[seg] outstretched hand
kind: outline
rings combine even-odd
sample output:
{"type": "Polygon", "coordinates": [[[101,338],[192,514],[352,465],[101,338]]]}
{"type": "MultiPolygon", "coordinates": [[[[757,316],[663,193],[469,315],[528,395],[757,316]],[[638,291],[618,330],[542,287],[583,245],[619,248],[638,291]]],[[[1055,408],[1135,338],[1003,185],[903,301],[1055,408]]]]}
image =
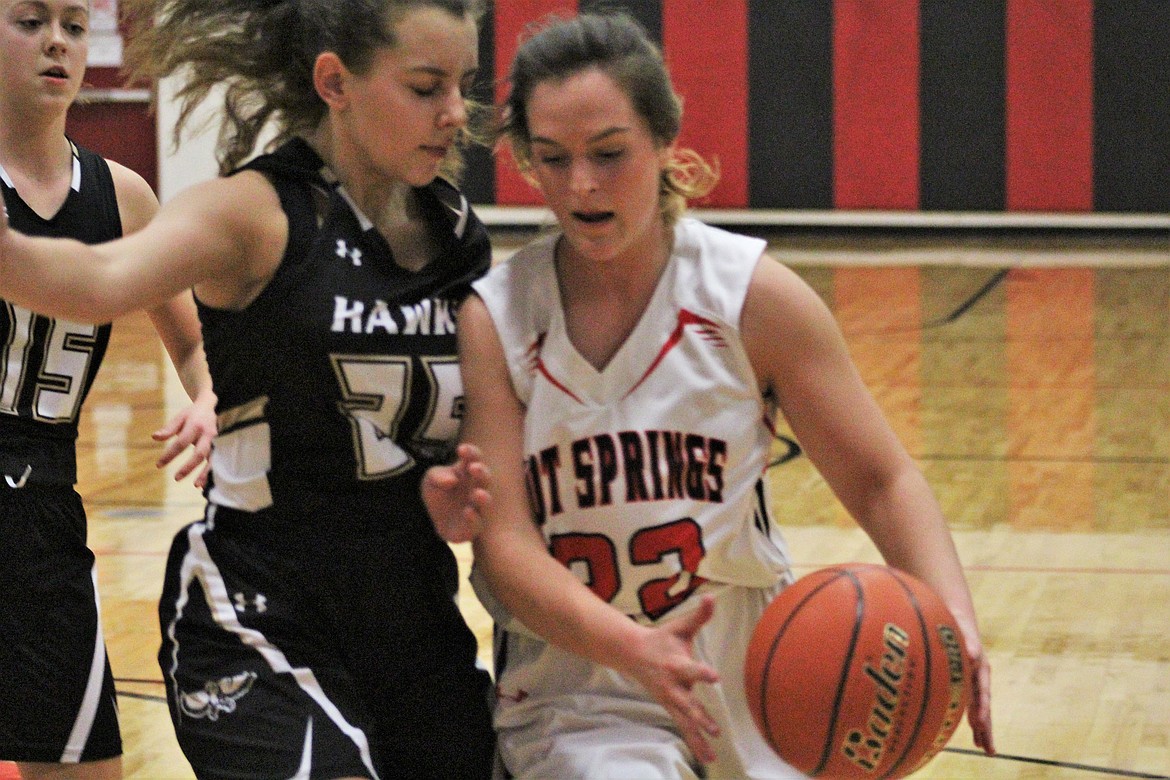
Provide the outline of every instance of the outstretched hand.
{"type": "Polygon", "coordinates": [[[483,513],[491,503],[490,484],[490,471],[483,462],[480,450],[473,445],[465,443],[458,446],[456,453],[456,461],[450,465],[432,467],[426,472],[422,484],[422,495],[437,532],[446,542],[457,543],[472,541],[478,534],[483,524],[483,513]]]}
{"type": "Polygon", "coordinates": [[[193,448],[191,458],[176,471],[175,480],[180,482],[202,464],[203,468],[193,480],[194,487],[205,488],[210,467],[208,460],[217,428],[217,422],[214,407],[196,401],[172,418],[165,426],[151,434],[154,441],[168,442],[155,466],[159,468],[165,467],[189,447],[193,448]]]}
{"type": "Polygon", "coordinates": [[[664,706],[678,727],[684,740],[701,763],[710,763],[715,760],[715,754],[708,737],[718,737],[720,728],[694,693],[694,685],[702,683],[711,684],[719,681],[718,673],[710,666],[695,659],[693,652],[693,642],[700,629],[710,620],[714,610],[713,597],[704,596],[698,608],[683,616],[663,623],[647,630],[646,638],[635,654],[635,667],[621,671],[642,684],[657,701],[664,706]]]}

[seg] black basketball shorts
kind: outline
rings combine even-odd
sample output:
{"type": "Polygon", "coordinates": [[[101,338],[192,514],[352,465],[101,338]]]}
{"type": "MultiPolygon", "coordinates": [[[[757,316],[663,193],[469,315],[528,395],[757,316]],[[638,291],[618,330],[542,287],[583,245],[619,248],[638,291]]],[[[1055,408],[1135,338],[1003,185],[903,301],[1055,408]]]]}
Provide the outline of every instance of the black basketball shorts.
{"type": "Polygon", "coordinates": [[[86,545],[86,518],[80,498],[70,485],[43,485],[32,483],[14,489],[0,479],[0,760],[73,763],[121,756],[122,748],[117,715],[114,686],[101,628],[93,555],[86,545]]]}
{"type": "Polygon", "coordinates": [[[172,545],[159,612],[163,639],[159,657],[172,718],[182,750],[200,778],[339,777],[484,778],[489,777],[495,742],[490,720],[490,677],[475,665],[475,642],[450,597],[432,597],[427,571],[385,571],[405,558],[378,538],[313,539],[302,544],[286,536],[278,539],[231,532],[226,522],[207,519],[181,530],[172,545]]]}

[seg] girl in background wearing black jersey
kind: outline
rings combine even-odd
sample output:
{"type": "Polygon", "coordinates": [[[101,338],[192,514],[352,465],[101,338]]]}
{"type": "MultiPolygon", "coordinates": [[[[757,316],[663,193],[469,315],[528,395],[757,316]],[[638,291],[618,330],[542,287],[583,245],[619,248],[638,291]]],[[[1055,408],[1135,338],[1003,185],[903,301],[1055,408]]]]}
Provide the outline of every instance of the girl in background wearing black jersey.
{"type": "Polygon", "coordinates": [[[467,92],[477,72],[477,13],[472,0],[158,0],[130,0],[131,18],[157,22],[133,34],[128,59],[142,76],[186,75],[181,117],[223,83],[225,116],[218,152],[223,177],[192,187],[163,206],[147,227],[130,237],[96,246],[0,231],[0,294],[21,305],[93,322],[159,303],[193,286],[218,403],[219,432],[212,451],[206,517],[179,532],[172,547],[160,609],[163,643],[159,657],[179,744],[201,778],[480,777],[489,774],[494,747],[489,708],[490,678],[476,663],[476,642],[456,606],[457,568],[449,547],[436,535],[420,500],[419,481],[427,466],[448,460],[458,432],[461,386],[455,339],[455,309],[491,261],[486,232],[457,189],[439,177],[468,125],[467,92]],[[274,149],[241,167],[270,119],[275,129],[274,149]]]}
{"type": "MultiPolygon", "coordinates": [[[[45,317],[31,299],[3,297],[0,311],[0,759],[17,761],[24,778],[120,778],[121,742],[111,670],[106,657],[95,585],[94,555],[86,543],[87,518],[75,485],[78,416],[105,352],[114,313],[86,319],[45,317]]],[[[0,188],[11,225],[30,234],[68,237],[91,244],[135,232],[148,222],[159,206],[147,183],[131,170],[76,145],[65,135],[66,113],[81,88],[88,52],[89,4],[86,0],[0,0],[0,188]]],[[[178,479],[192,473],[207,456],[215,430],[214,397],[201,346],[198,320],[190,292],[177,286],[149,301],[150,315],[194,404],[154,435],[157,440],[171,439],[159,463],[163,466],[191,444],[195,455],[177,471],[178,479]]],[[[76,257],[60,269],[66,275],[81,274],[84,258],[76,257]]],[[[23,272],[5,268],[5,280],[23,272]]]]}

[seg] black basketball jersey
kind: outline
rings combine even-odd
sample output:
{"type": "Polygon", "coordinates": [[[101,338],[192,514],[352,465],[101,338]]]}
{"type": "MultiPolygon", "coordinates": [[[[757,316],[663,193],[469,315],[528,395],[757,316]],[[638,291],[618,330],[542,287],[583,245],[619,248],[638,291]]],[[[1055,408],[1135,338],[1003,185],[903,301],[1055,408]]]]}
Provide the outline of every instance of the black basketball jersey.
{"type": "Polygon", "coordinates": [[[461,418],[462,388],[456,350],[455,309],[490,264],[488,234],[458,190],[441,179],[415,190],[440,254],[417,274],[396,265],[387,242],[330,176],[319,156],[302,140],[294,140],[245,166],[264,173],[273,183],[289,222],[289,241],[279,269],[259,296],[242,311],[226,311],[199,304],[206,353],[218,399],[219,432],[213,449],[210,500],[218,506],[254,512],[269,510],[280,518],[286,508],[300,517],[310,505],[329,512],[354,514],[362,506],[390,509],[406,523],[427,523],[418,488],[424,469],[451,456],[461,418]]]}
{"type": "MultiPolygon", "coordinates": [[[[107,348],[111,328],[109,324],[98,326],[45,317],[0,299],[0,473],[17,480],[27,473],[29,482],[73,484],[76,480],[76,443],[79,413],[107,348]]],[[[106,161],[96,154],[73,144],[73,184],[60,210],[49,219],[42,218],[21,199],[6,171],[0,166],[0,187],[12,228],[30,235],[71,238],[94,244],[121,237],[122,227],[113,181],[106,161]]]]}

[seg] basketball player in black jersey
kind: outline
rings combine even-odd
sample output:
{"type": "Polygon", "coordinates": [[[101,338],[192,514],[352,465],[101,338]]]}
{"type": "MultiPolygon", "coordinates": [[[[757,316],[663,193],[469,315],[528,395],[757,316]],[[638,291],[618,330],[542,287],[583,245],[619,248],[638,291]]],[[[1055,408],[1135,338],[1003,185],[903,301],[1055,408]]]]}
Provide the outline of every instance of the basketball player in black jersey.
{"type": "MultiPolygon", "coordinates": [[[[108,317],[84,322],[42,316],[18,301],[0,300],[0,760],[16,760],[24,778],[120,778],[121,742],[110,665],[106,659],[94,577],[94,556],[86,544],[86,516],[75,488],[78,416],[105,352],[111,329],[108,317]]],[[[28,234],[68,237],[91,245],[140,229],[158,209],[147,182],[128,169],[76,145],[65,136],[66,112],[81,87],[87,58],[89,6],[85,0],[0,0],[0,191],[12,227],[28,234]]],[[[181,478],[195,469],[206,456],[215,431],[214,398],[201,347],[199,326],[191,294],[175,290],[176,295],[156,300],[150,314],[189,393],[198,401],[155,436],[173,438],[161,461],[166,463],[189,444],[196,444],[196,455],[178,471],[181,478]]]]}
{"type": "Polygon", "coordinates": [[[455,310],[491,262],[486,231],[458,190],[441,177],[469,121],[465,94],[477,74],[477,8],[468,0],[219,0],[130,0],[131,17],[160,23],[132,36],[128,58],[143,76],[189,73],[184,109],[197,104],[212,86],[228,81],[219,159],[223,177],[193,187],[165,204],[148,227],[130,237],[93,247],[0,231],[0,294],[20,304],[85,321],[102,321],[194,287],[218,404],[219,431],[212,452],[206,517],[175,536],[159,611],[163,636],[160,661],[178,741],[200,778],[351,777],[469,778],[489,775],[494,748],[489,709],[490,677],[476,665],[476,641],[456,607],[457,567],[450,548],[436,535],[420,499],[419,482],[426,467],[449,459],[458,431],[462,394],[455,339],[455,310]],[[241,166],[269,118],[276,120],[275,150],[241,166]]]}

